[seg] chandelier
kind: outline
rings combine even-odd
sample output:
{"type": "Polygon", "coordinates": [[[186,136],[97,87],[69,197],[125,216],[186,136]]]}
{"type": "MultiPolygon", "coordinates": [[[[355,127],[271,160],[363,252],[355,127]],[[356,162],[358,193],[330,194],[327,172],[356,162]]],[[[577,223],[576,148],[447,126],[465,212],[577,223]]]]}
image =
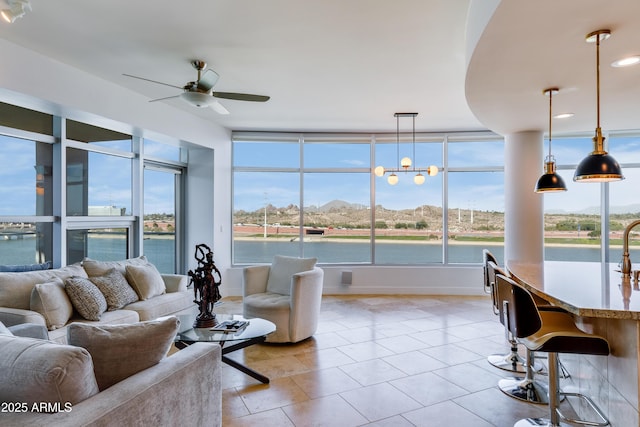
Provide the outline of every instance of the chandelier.
{"type": "Polygon", "coordinates": [[[413,179],[415,184],[422,185],[425,181],[425,176],[421,173],[424,172],[429,176],[435,176],[438,172],[438,166],[432,165],[423,169],[412,166],[412,160],[408,157],[403,157],[400,161],[399,148],[399,121],[400,117],[412,117],[413,125],[412,134],[413,156],[415,161],[415,118],[419,113],[395,113],[396,121],[396,145],[398,168],[385,168],[382,166],[377,166],[374,170],[374,174],[379,177],[383,177],[386,173],[390,173],[387,180],[390,185],[396,185],[399,180],[397,173],[402,172],[406,173],[410,171],[416,174],[413,179]]]}

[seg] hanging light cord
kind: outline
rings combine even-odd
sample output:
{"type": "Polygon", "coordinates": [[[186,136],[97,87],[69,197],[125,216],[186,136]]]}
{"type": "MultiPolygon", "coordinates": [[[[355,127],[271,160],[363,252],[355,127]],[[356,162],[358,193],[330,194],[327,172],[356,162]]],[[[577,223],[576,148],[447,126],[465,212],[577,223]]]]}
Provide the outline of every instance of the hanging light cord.
{"type": "Polygon", "coordinates": [[[549,90],[549,133],[548,137],[549,145],[549,161],[551,160],[552,152],[552,147],[551,149],[552,141],[552,102],[553,90],[549,90]]]}
{"type": "Polygon", "coordinates": [[[412,131],[413,139],[413,171],[415,171],[416,158],[415,139],[415,115],[413,115],[413,133],[412,131]]]}
{"type": "Polygon", "coordinates": [[[397,126],[396,134],[397,150],[397,163],[399,169],[401,165],[400,166],[399,149],[399,116],[396,116],[397,126]]]}
{"type": "Polygon", "coordinates": [[[597,106],[597,129],[601,129],[600,122],[600,34],[596,34],[596,79],[597,83],[596,87],[597,95],[596,93],[597,98],[596,102],[597,106]]]}

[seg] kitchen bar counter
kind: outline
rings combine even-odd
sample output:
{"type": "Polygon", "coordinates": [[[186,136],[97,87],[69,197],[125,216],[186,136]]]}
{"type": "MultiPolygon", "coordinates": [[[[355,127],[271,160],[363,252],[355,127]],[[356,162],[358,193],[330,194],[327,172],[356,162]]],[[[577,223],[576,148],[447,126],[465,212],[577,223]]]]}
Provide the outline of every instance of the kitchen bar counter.
{"type": "Polygon", "coordinates": [[[606,264],[591,262],[561,262],[547,261],[543,264],[530,264],[519,262],[508,262],[508,271],[513,275],[515,280],[537,296],[576,315],[586,317],[640,320],[640,288],[637,281],[632,280],[623,280],[617,264],[606,264]]]}
{"type": "MultiPolygon", "coordinates": [[[[623,281],[618,265],[587,262],[567,262],[547,261],[541,264],[507,261],[507,269],[514,279],[537,297],[550,303],[561,307],[573,314],[577,325],[584,330],[604,337],[608,340],[611,351],[610,356],[596,356],[569,354],[560,354],[563,365],[569,370],[571,377],[561,380],[561,389],[576,388],[593,398],[608,416],[613,427],[640,426],[640,414],[638,410],[640,403],[640,288],[634,279],[623,281]]],[[[579,413],[584,409],[574,407],[579,413]]],[[[584,418],[589,415],[581,413],[584,418]]]]}

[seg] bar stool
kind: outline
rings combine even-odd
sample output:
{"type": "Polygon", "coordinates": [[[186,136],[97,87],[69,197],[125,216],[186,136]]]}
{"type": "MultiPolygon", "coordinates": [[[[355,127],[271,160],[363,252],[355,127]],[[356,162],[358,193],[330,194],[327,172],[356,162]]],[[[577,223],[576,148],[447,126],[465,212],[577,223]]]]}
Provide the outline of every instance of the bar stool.
{"type": "MultiPolygon", "coordinates": [[[[487,357],[487,361],[492,365],[497,368],[510,372],[522,374],[526,373],[525,360],[518,352],[518,346],[516,340],[511,336],[507,336],[507,340],[510,345],[510,352],[506,354],[492,354],[487,357]]],[[[484,291],[492,296],[493,313],[500,316],[500,308],[496,298],[495,279],[496,273],[507,275],[499,266],[496,258],[488,249],[483,249],[484,285],[484,291]]]]}
{"type": "MultiPolygon", "coordinates": [[[[539,368],[535,365],[535,355],[533,351],[526,349],[526,358],[523,364],[525,371],[525,377],[512,377],[499,380],[498,385],[501,391],[511,397],[531,403],[540,404],[548,404],[548,387],[546,382],[541,382],[535,379],[534,375],[534,371],[542,369],[540,364],[538,364],[539,368]]],[[[505,333],[513,348],[517,351],[517,344],[516,337],[513,332],[509,327],[508,318],[503,302],[504,298],[500,293],[506,291],[497,285],[497,276],[507,277],[502,269],[495,265],[491,260],[487,262],[490,279],[494,284],[494,298],[496,307],[499,309],[500,321],[505,327],[505,333]]]]}
{"type": "Polygon", "coordinates": [[[549,367],[549,399],[550,419],[529,418],[520,420],[513,427],[523,427],[540,426],[557,427],[562,425],[561,420],[576,424],[603,427],[610,424],[607,418],[590,397],[580,393],[566,393],[559,390],[559,374],[558,353],[586,354],[597,355],[608,355],[610,351],[607,340],[599,336],[582,331],[575,324],[571,315],[565,312],[556,311],[540,312],[531,294],[524,288],[509,278],[503,275],[496,275],[496,282],[498,293],[504,307],[503,311],[508,327],[519,342],[531,351],[539,351],[548,353],[549,367]],[[579,419],[573,419],[563,415],[559,408],[560,398],[564,396],[568,396],[580,398],[589,405],[598,417],[599,421],[594,421],[579,419]]]}

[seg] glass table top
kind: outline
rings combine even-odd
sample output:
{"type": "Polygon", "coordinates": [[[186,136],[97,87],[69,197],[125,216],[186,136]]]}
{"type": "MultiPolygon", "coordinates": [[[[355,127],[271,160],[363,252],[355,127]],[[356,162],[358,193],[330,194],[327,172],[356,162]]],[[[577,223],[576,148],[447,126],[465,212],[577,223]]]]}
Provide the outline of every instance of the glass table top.
{"type": "Polygon", "coordinates": [[[249,324],[246,328],[236,333],[212,331],[208,328],[192,328],[197,314],[177,315],[180,322],[179,330],[174,341],[192,342],[224,342],[245,340],[265,336],[277,330],[275,324],[267,320],[259,318],[245,319],[240,315],[220,314],[216,314],[216,319],[218,323],[226,320],[248,320],[249,324]]]}

